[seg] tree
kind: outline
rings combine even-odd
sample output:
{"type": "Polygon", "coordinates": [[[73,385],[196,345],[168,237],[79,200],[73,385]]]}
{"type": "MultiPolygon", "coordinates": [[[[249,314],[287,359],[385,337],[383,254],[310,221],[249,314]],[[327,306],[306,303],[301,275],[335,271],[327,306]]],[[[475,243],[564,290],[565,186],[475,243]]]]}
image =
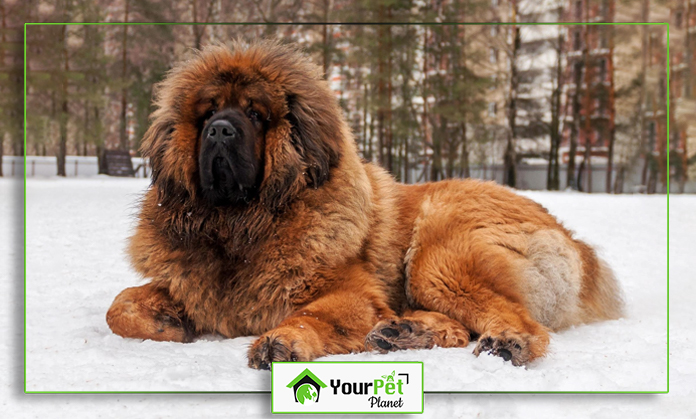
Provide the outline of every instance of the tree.
{"type": "Polygon", "coordinates": [[[609,83],[608,106],[610,113],[610,122],[608,144],[605,189],[606,193],[612,193],[613,189],[612,182],[614,167],[614,158],[616,135],[616,122],[615,99],[614,61],[614,32],[613,27],[609,28],[606,28],[611,30],[611,34],[609,37],[609,45],[610,51],[608,59],[609,75],[609,83]]]}
{"type": "MultiPolygon", "coordinates": [[[[358,67],[369,69],[366,76],[360,79],[372,87],[368,100],[370,112],[370,139],[374,128],[376,136],[377,160],[381,166],[397,175],[400,155],[404,145],[396,142],[395,131],[400,129],[394,125],[400,123],[394,119],[395,105],[401,99],[395,96],[404,80],[397,80],[397,58],[414,45],[409,45],[412,29],[406,30],[387,24],[370,26],[356,27],[351,33],[350,39],[351,47],[357,50],[351,56],[351,60],[360,59],[362,64],[358,67]]],[[[381,0],[379,1],[357,1],[346,15],[347,20],[374,21],[386,23],[393,21],[401,22],[411,20],[413,5],[409,0],[381,0]]],[[[402,93],[411,91],[401,89],[402,93]]]]}
{"type": "Polygon", "coordinates": [[[21,24],[29,9],[33,5],[33,1],[11,3],[3,0],[0,4],[0,23],[1,27],[0,52],[0,176],[3,175],[1,163],[5,145],[5,139],[9,140],[8,148],[16,155],[23,155],[23,120],[22,116],[23,102],[23,61],[22,57],[23,51],[23,37],[21,24]]]}
{"type": "MultiPolygon", "coordinates": [[[[593,89],[591,87],[591,72],[592,64],[590,60],[590,34],[591,26],[584,24],[584,37],[583,54],[585,91],[584,106],[584,138],[585,142],[584,147],[584,156],[581,168],[586,171],[586,179],[585,188],[588,193],[592,193],[592,167],[591,163],[592,147],[592,140],[590,132],[591,128],[592,100],[593,89]]],[[[590,10],[589,1],[585,1],[585,12],[586,22],[590,19],[590,10]]],[[[578,177],[579,185],[582,181],[580,174],[578,177]]]]}
{"type": "Polygon", "coordinates": [[[411,183],[411,156],[418,153],[419,137],[422,135],[418,121],[418,112],[415,107],[414,100],[419,94],[414,72],[417,67],[416,56],[417,52],[413,45],[418,45],[418,35],[417,28],[413,26],[400,26],[395,28],[394,35],[394,44],[401,46],[395,55],[394,62],[396,70],[395,75],[399,82],[395,90],[397,95],[397,103],[394,110],[393,131],[394,140],[398,150],[397,166],[395,170],[398,179],[406,183],[411,183]]]}
{"type": "MultiPolygon", "coordinates": [[[[641,177],[641,183],[647,187],[645,189],[648,193],[647,180],[648,169],[651,165],[652,155],[652,150],[647,150],[648,147],[646,135],[646,121],[645,114],[647,110],[646,102],[647,98],[647,76],[649,45],[649,27],[645,24],[642,28],[641,47],[641,79],[640,102],[641,109],[640,114],[640,120],[639,124],[640,128],[641,147],[645,157],[641,177]]],[[[648,22],[649,16],[649,0],[642,0],[641,8],[641,12],[644,22],[648,22]]]]}
{"type": "MultiPolygon", "coordinates": [[[[564,43],[563,28],[559,25],[556,42],[551,45],[556,55],[555,67],[552,70],[553,77],[552,80],[553,89],[550,102],[549,100],[551,119],[549,130],[550,145],[549,152],[549,163],[547,173],[547,190],[560,190],[560,166],[559,151],[562,139],[561,132],[561,101],[563,81],[563,47],[564,43]]],[[[562,8],[558,8],[559,21],[562,13],[562,8]]]]}
{"type": "Polygon", "coordinates": [[[442,4],[432,10],[439,20],[456,24],[431,26],[426,29],[429,38],[424,45],[423,84],[424,99],[423,116],[424,144],[433,150],[429,166],[429,180],[436,180],[458,176],[469,177],[469,134],[471,122],[484,109],[483,93],[490,84],[490,79],[477,73],[476,63],[484,60],[480,49],[471,48],[471,38],[485,32],[485,28],[478,28],[478,33],[472,34],[465,25],[458,24],[466,21],[489,5],[479,1],[460,0],[442,4]]]}
{"type": "Polygon", "coordinates": [[[190,4],[193,25],[191,27],[194,39],[193,46],[196,49],[201,49],[202,45],[202,41],[208,30],[208,25],[200,25],[197,23],[209,23],[215,21],[215,14],[220,11],[219,9],[221,5],[218,0],[204,0],[203,2],[199,2],[199,0],[189,0],[190,4]],[[201,5],[198,3],[204,3],[201,5]]]}
{"type": "Polygon", "coordinates": [[[503,183],[511,187],[515,187],[517,183],[517,162],[516,147],[517,129],[516,125],[517,111],[517,100],[519,84],[517,58],[521,44],[520,29],[516,24],[517,20],[518,9],[517,0],[511,0],[511,4],[512,25],[508,28],[512,33],[509,39],[511,39],[511,44],[508,49],[510,67],[508,96],[506,104],[508,123],[508,129],[506,146],[504,156],[504,164],[503,183]]]}
{"type": "Polygon", "coordinates": [[[60,28],[60,47],[62,52],[63,72],[60,76],[60,82],[59,99],[60,107],[58,119],[59,121],[59,143],[57,155],[57,175],[66,177],[66,170],[65,166],[67,150],[68,122],[69,116],[68,81],[68,73],[70,70],[68,48],[68,26],[65,25],[60,28]]]}
{"type": "MultiPolygon", "coordinates": [[[[30,96],[32,100],[30,109],[46,110],[50,116],[47,133],[52,136],[57,131],[57,146],[55,150],[58,176],[66,176],[65,161],[67,152],[68,128],[70,117],[70,99],[71,90],[70,81],[78,75],[71,72],[71,57],[69,45],[74,33],[66,24],[60,26],[30,26],[27,31],[27,40],[28,72],[27,76],[30,89],[30,96]],[[51,104],[47,110],[47,104],[51,104]]],[[[76,3],[71,0],[60,0],[49,18],[62,22],[69,22],[74,15],[76,3]]],[[[40,124],[37,131],[43,131],[44,126],[40,124]]],[[[34,118],[32,122],[38,122],[34,118]]],[[[29,125],[28,130],[33,127],[29,125]]]]}

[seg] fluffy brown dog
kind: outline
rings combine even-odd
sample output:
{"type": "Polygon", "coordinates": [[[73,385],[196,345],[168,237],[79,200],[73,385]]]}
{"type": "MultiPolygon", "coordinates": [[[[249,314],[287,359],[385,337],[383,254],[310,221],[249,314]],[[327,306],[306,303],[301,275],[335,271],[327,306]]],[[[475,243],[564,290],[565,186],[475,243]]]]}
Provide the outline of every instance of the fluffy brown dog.
{"type": "Polygon", "coordinates": [[[381,168],[361,161],[334,94],[322,79],[320,69],[292,47],[266,42],[250,46],[208,47],[191,60],[177,66],[158,87],[152,122],[142,146],[152,165],[152,186],[144,197],[138,225],[129,247],[133,266],[151,282],[119,293],[106,316],[112,331],[124,337],[187,342],[206,332],[230,337],[260,335],[247,354],[252,368],[269,368],[272,361],[308,361],[324,355],[374,350],[467,346],[472,337],[479,337],[474,353],[491,352],[519,366],[544,355],[549,342],[549,332],[576,324],[621,316],[621,301],[614,277],[589,246],[577,240],[541,206],[494,183],[456,180],[416,185],[398,184],[381,168]]]}

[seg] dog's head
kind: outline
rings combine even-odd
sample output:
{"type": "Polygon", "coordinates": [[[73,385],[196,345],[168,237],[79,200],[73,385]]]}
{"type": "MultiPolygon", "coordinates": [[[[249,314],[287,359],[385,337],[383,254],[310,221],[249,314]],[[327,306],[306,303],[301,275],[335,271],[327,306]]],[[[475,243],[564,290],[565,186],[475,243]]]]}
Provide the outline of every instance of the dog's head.
{"type": "Polygon", "coordinates": [[[145,135],[142,147],[143,154],[151,159],[153,185],[158,187],[163,199],[191,199],[200,200],[211,206],[246,205],[257,203],[275,211],[282,208],[307,187],[319,188],[329,178],[331,168],[336,166],[341,156],[345,127],[336,99],[321,75],[321,70],[297,49],[274,42],[260,42],[249,46],[237,42],[230,48],[219,46],[206,47],[190,59],[176,66],[156,88],[156,110],[151,117],[151,125],[145,135]]]}

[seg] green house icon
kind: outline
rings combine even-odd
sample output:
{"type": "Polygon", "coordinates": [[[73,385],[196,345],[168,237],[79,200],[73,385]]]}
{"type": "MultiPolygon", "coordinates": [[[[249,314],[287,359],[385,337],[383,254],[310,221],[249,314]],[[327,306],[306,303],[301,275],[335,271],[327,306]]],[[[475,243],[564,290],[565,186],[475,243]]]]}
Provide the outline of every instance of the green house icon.
{"type": "Polygon", "coordinates": [[[325,384],[308,369],[305,369],[292,381],[287,386],[288,388],[292,387],[296,402],[303,404],[307,404],[310,402],[318,402],[320,390],[328,386],[325,384]]]}

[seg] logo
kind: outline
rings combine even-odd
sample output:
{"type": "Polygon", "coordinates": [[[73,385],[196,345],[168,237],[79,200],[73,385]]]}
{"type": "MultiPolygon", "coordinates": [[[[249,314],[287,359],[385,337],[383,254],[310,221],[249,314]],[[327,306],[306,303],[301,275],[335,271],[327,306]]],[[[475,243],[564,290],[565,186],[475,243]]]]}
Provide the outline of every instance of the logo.
{"type": "Polygon", "coordinates": [[[271,384],[272,388],[271,411],[276,413],[423,413],[423,363],[406,361],[396,362],[318,362],[273,362],[271,384]]]}
{"type": "Polygon", "coordinates": [[[298,402],[302,404],[308,404],[311,402],[318,402],[321,389],[327,387],[321,380],[308,369],[306,369],[301,373],[292,381],[287,385],[288,389],[292,386],[295,398],[295,402],[298,402]]]}

